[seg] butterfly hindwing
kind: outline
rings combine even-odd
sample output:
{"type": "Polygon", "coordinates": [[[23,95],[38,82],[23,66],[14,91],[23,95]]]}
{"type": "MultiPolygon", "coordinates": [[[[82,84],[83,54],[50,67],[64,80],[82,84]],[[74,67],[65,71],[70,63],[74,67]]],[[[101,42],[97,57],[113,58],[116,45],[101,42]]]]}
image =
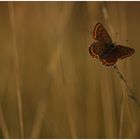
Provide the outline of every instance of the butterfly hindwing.
{"type": "Polygon", "coordinates": [[[105,54],[107,48],[105,46],[102,42],[95,42],[91,44],[89,48],[89,52],[92,57],[95,58],[99,59],[102,63],[103,64],[107,66],[112,66],[116,63],[118,58],[115,54],[114,51],[109,52],[111,53],[105,54]]]}
{"type": "Polygon", "coordinates": [[[105,44],[111,44],[112,42],[112,40],[108,33],[101,23],[97,23],[95,26],[93,33],[93,38],[96,40],[103,42],[105,44]]]}
{"type": "Polygon", "coordinates": [[[99,41],[92,43],[89,47],[89,51],[90,55],[94,58],[100,59],[104,53],[105,49],[106,51],[105,45],[101,42],[97,42],[99,41]]]}
{"type": "Polygon", "coordinates": [[[134,49],[120,45],[116,45],[115,50],[115,52],[119,59],[123,59],[132,55],[135,51],[134,49]]]}
{"type": "Polygon", "coordinates": [[[106,66],[112,66],[117,62],[118,58],[119,57],[115,54],[114,50],[109,53],[108,52],[108,56],[107,54],[103,59],[101,59],[102,64],[106,66]]]}

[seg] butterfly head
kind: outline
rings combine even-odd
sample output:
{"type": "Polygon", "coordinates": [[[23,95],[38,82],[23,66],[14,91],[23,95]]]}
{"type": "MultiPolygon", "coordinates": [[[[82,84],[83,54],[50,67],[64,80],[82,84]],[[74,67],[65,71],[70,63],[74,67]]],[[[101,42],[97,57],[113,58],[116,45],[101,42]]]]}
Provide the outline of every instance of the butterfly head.
{"type": "Polygon", "coordinates": [[[115,48],[116,44],[114,43],[110,43],[105,45],[107,48],[111,49],[115,48]]]}

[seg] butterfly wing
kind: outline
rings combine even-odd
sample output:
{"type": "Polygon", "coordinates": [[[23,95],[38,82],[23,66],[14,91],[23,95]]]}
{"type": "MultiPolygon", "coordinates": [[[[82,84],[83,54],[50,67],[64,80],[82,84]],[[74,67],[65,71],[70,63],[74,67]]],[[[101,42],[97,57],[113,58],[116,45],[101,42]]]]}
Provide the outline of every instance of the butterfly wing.
{"type": "Polygon", "coordinates": [[[117,62],[118,58],[119,57],[115,54],[114,50],[112,51],[108,54],[102,59],[99,61],[101,61],[103,65],[108,66],[112,66],[117,62]]]}
{"type": "Polygon", "coordinates": [[[100,59],[100,61],[101,61],[103,65],[110,66],[112,66],[117,62],[118,56],[117,57],[115,53],[113,49],[110,53],[109,53],[105,55],[104,52],[105,54],[106,49],[108,49],[108,48],[104,46],[106,45],[101,42],[96,42],[92,43],[89,47],[89,51],[90,55],[94,58],[100,59]]]}
{"type": "Polygon", "coordinates": [[[115,50],[114,50],[119,59],[123,59],[132,55],[135,51],[134,49],[120,45],[116,45],[115,50]]]}
{"type": "Polygon", "coordinates": [[[89,51],[90,55],[94,58],[100,59],[104,53],[105,49],[106,50],[105,46],[106,45],[101,42],[98,41],[93,43],[89,46],[89,51]]]}
{"type": "Polygon", "coordinates": [[[96,40],[103,42],[105,44],[112,44],[112,40],[108,33],[101,23],[97,23],[94,28],[93,34],[93,38],[96,40]]]}

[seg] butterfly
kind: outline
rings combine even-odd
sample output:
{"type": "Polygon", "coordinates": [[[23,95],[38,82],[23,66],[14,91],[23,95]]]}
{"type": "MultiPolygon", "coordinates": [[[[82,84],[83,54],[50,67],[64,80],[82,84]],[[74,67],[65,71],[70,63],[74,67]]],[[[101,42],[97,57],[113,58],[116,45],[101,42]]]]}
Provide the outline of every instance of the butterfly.
{"type": "Polygon", "coordinates": [[[115,65],[118,59],[123,59],[132,55],[135,51],[134,49],[121,45],[116,45],[116,44],[112,42],[112,40],[110,36],[106,30],[101,23],[97,23],[94,28],[93,33],[93,38],[98,41],[92,43],[89,47],[89,52],[92,57],[98,59],[102,62],[103,65],[107,66],[111,66],[115,65]]]}

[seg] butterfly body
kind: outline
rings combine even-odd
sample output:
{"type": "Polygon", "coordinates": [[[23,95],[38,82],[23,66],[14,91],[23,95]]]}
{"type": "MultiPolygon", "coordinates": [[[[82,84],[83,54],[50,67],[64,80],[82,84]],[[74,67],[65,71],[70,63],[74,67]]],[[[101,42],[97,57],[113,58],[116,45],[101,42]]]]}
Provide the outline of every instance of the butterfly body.
{"type": "Polygon", "coordinates": [[[111,38],[101,23],[97,23],[95,26],[93,33],[93,38],[98,41],[92,43],[89,47],[89,52],[92,57],[100,60],[102,63],[103,64],[107,66],[112,66],[116,64],[114,63],[116,63],[118,59],[123,59],[133,54],[135,51],[134,49],[120,45],[117,45],[113,43],[111,38]]]}
{"type": "Polygon", "coordinates": [[[101,59],[103,59],[107,56],[105,55],[109,55],[109,53],[113,53],[112,52],[115,48],[116,47],[115,44],[111,43],[113,44],[108,44],[110,45],[106,44],[105,47],[106,48],[102,56],[101,55],[101,59]]]}

